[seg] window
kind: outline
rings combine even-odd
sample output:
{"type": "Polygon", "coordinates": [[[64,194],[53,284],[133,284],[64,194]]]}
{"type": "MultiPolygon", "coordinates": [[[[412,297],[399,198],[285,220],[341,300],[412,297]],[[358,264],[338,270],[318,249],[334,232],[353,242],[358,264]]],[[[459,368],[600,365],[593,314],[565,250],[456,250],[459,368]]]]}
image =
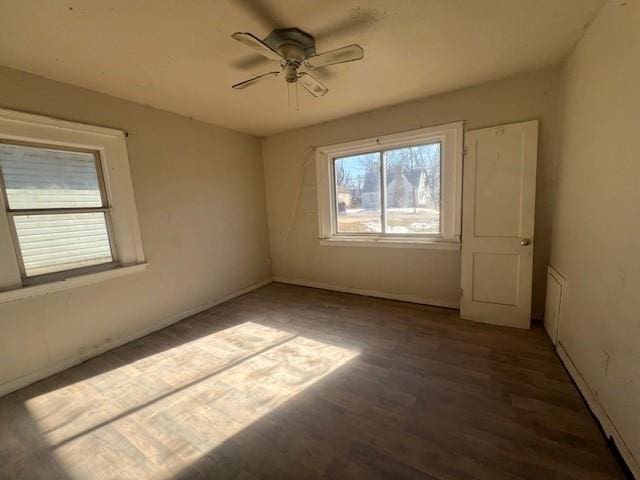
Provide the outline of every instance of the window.
{"type": "Polygon", "coordinates": [[[436,242],[457,243],[460,239],[460,220],[462,141],[462,122],[453,124],[319,148],[317,154],[319,228],[321,240],[396,243],[411,243],[432,244],[436,242]]]}
{"type": "MultiPolygon", "coordinates": [[[[88,275],[144,264],[142,249],[129,170],[124,132],[74,123],[0,109],[0,302],[11,292],[26,286],[47,284],[77,276],[88,275]]],[[[10,294],[11,299],[20,298],[10,294]]]]}
{"type": "Polygon", "coordinates": [[[382,222],[381,191],[381,162],[379,153],[370,153],[334,159],[335,199],[337,214],[337,233],[383,233],[382,222]]]}
{"type": "Polygon", "coordinates": [[[440,234],[440,142],[364,154],[334,158],[334,168],[337,233],[374,233],[411,235],[428,234],[440,234]]]}
{"type": "Polygon", "coordinates": [[[0,143],[0,187],[4,193],[7,212],[22,275],[27,278],[60,271],[77,269],[96,265],[112,263],[117,259],[114,242],[110,232],[110,214],[103,185],[99,152],[72,151],[42,146],[0,143]]]}

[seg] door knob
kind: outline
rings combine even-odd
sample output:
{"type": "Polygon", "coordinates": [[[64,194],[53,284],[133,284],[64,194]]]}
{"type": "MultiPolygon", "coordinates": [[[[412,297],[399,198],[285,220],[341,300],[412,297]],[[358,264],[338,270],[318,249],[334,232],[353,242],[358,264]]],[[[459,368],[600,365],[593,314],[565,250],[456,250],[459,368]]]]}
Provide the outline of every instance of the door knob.
{"type": "Polygon", "coordinates": [[[529,238],[526,238],[522,239],[521,242],[520,242],[522,246],[527,246],[531,244],[531,240],[529,238]]]}

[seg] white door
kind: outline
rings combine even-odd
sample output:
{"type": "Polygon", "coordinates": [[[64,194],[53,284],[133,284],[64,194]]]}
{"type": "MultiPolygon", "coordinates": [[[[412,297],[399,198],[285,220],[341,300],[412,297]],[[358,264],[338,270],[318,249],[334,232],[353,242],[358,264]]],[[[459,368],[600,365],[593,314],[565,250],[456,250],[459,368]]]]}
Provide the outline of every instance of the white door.
{"type": "Polygon", "coordinates": [[[462,249],[462,285],[461,316],[466,319],[495,324],[524,328],[530,328],[533,246],[538,121],[519,123],[471,131],[465,134],[466,155],[464,159],[462,249]]]}

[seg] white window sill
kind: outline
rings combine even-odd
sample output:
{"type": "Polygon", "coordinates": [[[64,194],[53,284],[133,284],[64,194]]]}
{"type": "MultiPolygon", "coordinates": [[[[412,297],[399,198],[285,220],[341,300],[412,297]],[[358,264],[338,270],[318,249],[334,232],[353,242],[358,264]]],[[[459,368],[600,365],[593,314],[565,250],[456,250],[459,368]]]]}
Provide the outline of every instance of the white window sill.
{"type": "Polygon", "coordinates": [[[48,294],[69,289],[97,283],[110,279],[145,271],[148,263],[143,263],[134,265],[125,266],[97,272],[88,273],[46,283],[26,286],[12,290],[4,291],[0,292],[0,304],[14,301],[26,298],[48,294]]]}
{"type": "Polygon", "coordinates": [[[431,238],[427,239],[421,238],[421,239],[402,237],[395,238],[389,237],[335,237],[327,239],[319,239],[319,244],[323,246],[375,247],[396,248],[405,248],[426,249],[459,251],[461,248],[461,243],[457,241],[449,241],[431,238]]]}

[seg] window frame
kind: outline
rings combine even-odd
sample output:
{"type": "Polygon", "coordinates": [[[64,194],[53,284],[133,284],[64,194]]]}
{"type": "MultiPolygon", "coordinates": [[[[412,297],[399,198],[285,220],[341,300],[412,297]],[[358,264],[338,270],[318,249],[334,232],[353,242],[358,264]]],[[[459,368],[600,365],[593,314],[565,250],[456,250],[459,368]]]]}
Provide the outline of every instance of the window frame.
{"type": "Polygon", "coordinates": [[[10,209],[4,179],[0,178],[0,276],[0,303],[91,283],[114,277],[142,271],[146,268],[129,165],[124,131],[79,123],[5,109],[0,109],[0,143],[90,153],[94,155],[101,197],[101,207],[26,209],[10,209]],[[77,213],[103,211],[112,254],[111,262],[26,277],[13,216],[26,214],[77,213]]]}
{"type": "Polygon", "coordinates": [[[319,241],[322,245],[383,246],[432,246],[436,248],[446,248],[459,249],[461,228],[462,172],[463,140],[464,122],[460,121],[442,125],[315,148],[317,181],[319,241]],[[384,152],[397,149],[431,144],[440,143],[440,233],[414,233],[410,234],[385,232],[386,224],[385,208],[386,200],[386,185],[384,161],[384,152]],[[343,157],[377,152],[380,156],[381,220],[381,232],[364,232],[360,233],[342,232],[338,231],[337,198],[337,179],[335,173],[335,161],[343,157]]]}
{"type": "MultiPolygon", "coordinates": [[[[433,145],[439,144],[440,148],[440,172],[442,172],[443,157],[443,144],[441,140],[436,140],[428,143],[420,143],[413,145],[406,145],[402,147],[383,148],[368,152],[361,152],[357,155],[377,153],[379,158],[380,172],[380,210],[381,232],[339,232],[338,200],[336,168],[336,161],[346,158],[352,155],[335,156],[331,158],[331,169],[332,207],[333,230],[335,237],[372,236],[378,236],[405,238],[442,238],[442,215],[439,215],[439,229],[438,233],[414,233],[406,234],[400,233],[386,232],[387,206],[387,186],[386,181],[387,171],[384,157],[387,152],[404,148],[433,145]]],[[[442,173],[439,176],[439,205],[442,206],[442,173]]]]}
{"type": "Polygon", "coordinates": [[[12,209],[9,202],[4,175],[0,167],[0,191],[2,195],[13,243],[14,250],[20,271],[23,285],[31,285],[69,277],[71,275],[80,275],[84,273],[99,271],[119,266],[117,243],[114,233],[112,219],[112,210],[109,203],[109,196],[105,186],[100,151],[30,142],[10,141],[0,137],[0,144],[65,151],[84,153],[92,154],[94,161],[100,194],[101,206],[97,207],[72,207],[52,208],[12,209]],[[28,215],[48,215],[82,213],[94,213],[99,212],[104,214],[111,255],[111,261],[98,264],[35,275],[27,275],[22,252],[15,223],[14,217],[28,215]]]}

